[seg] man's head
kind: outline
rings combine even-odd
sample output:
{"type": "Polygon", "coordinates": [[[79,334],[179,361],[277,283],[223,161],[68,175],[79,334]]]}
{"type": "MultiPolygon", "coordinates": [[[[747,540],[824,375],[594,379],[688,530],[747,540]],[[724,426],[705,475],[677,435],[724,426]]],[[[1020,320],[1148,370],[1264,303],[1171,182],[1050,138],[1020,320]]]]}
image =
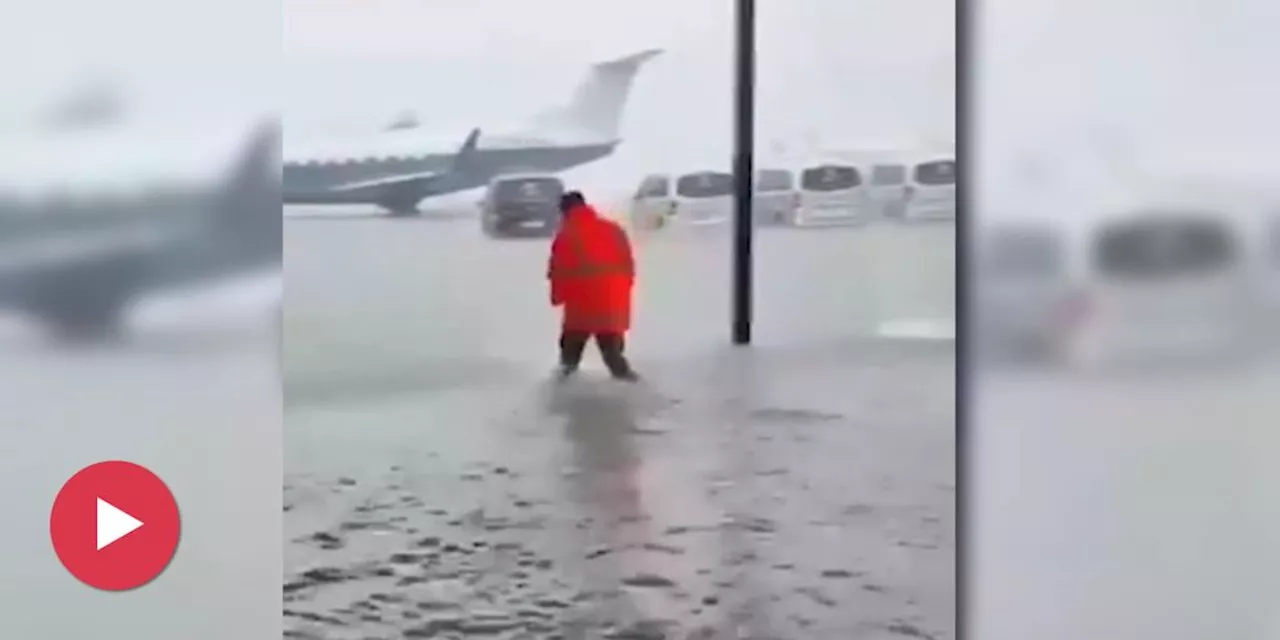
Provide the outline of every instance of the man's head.
{"type": "Polygon", "coordinates": [[[559,207],[562,214],[566,214],[571,210],[586,204],[585,198],[580,191],[566,191],[560,198],[559,207]]]}

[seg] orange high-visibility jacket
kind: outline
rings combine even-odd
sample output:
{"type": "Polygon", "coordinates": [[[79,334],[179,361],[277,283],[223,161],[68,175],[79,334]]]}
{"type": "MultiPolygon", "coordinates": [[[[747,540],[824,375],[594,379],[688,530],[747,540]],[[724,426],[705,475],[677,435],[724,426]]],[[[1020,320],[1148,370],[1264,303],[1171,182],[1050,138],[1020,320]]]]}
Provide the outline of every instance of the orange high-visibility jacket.
{"type": "Polygon", "coordinates": [[[635,267],[631,245],[626,233],[617,223],[602,217],[592,208],[584,205],[568,210],[552,243],[547,275],[550,282],[552,305],[563,306],[563,329],[590,333],[625,332],[630,328],[632,291],[635,277],[635,267]]]}

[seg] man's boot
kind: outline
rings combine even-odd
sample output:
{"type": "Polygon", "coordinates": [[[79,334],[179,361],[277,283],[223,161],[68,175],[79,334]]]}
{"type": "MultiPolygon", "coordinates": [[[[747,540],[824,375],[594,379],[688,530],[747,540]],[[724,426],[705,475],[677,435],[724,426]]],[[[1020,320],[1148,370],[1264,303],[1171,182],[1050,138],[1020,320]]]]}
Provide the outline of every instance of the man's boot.
{"type": "Polygon", "coordinates": [[[556,372],[556,377],[561,380],[568,378],[575,374],[579,367],[584,350],[590,335],[584,335],[572,332],[563,332],[559,340],[559,365],[556,372]]]}
{"type": "Polygon", "coordinates": [[[597,337],[597,343],[601,352],[601,356],[614,379],[630,382],[636,382],[640,379],[638,375],[632,368],[624,353],[625,342],[623,336],[606,334],[597,337]]]}

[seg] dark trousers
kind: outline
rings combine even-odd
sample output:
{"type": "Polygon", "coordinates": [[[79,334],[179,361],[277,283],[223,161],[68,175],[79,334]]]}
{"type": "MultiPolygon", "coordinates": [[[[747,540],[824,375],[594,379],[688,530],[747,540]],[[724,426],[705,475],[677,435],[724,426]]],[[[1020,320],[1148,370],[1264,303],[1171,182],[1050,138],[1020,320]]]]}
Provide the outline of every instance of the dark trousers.
{"type": "Polygon", "coordinates": [[[618,333],[596,333],[569,331],[562,332],[559,342],[561,366],[567,370],[574,370],[580,365],[587,343],[594,338],[602,359],[613,376],[626,376],[632,373],[631,367],[624,354],[625,346],[624,334],[618,333]]]}

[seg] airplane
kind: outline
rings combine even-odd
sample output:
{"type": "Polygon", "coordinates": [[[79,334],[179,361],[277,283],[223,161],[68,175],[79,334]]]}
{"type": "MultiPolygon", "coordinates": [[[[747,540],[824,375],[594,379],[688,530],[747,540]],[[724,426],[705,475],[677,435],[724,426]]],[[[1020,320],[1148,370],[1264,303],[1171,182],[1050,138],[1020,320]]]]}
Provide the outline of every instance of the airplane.
{"type": "Polygon", "coordinates": [[[278,217],[280,125],[273,121],[260,122],[245,140],[243,123],[232,130],[239,139],[217,136],[218,158],[205,146],[160,144],[128,130],[98,130],[31,138],[0,156],[0,312],[17,313],[42,325],[58,338],[79,342],[118,337],[133,303],[149,295],[280,271],[282,263],[282,220],[278,217]]]}
{"type": "Polygon", "coordinates": [[[654,49],[593,65],[565,107],[541,113],[519,131],[481,135],[481,128],[473,129],[459,147],[441,147],[441,139],[416,124],[395,122],[371,139],[339,151],[304,150],[286,153],[282,174],[282,203],[288,204],[326,205],[363,204],[379,206],[394,216],[417,215],[419,203],[425,199],[484,186],[500,174],[527,172],[554,173],[610,156],[621,142],[619,131],[627,99],[641,66],[662,51],[654,49]]]}

